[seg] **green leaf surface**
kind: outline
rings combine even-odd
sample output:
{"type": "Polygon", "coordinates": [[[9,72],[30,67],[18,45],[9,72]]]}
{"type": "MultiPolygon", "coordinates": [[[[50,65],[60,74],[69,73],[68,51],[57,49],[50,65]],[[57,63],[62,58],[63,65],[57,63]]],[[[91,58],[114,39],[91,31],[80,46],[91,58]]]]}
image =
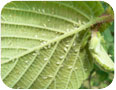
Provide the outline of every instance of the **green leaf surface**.
{"type": "Polygon", "coordinates": [[[30,1],[32,2],[26,1],[27,2],[21,1],[10,2],[10,3],[6,4],[2,11],[1,36],[2,43],[1,44],[2,51],[1,52],[1,56],[2,62],[1,66],[2,72],[1,74],[3,82],[9,87],[14,88],[25,88],[23,89],[29,88],[40,89],[44,88],[61,89],[76,89],[80,87],[82,83],[88,76],[91,70],[93,65],[92,60],[89,53],[87,49],[81,49],[81,46],[86,47],[86,43],[83,41],[87,40],[85,32],[91,31],[88,28],[90,27],[98,21],[102,19],[98,18],[95,18],[102,14],[104,10],[99,2],[48,2],[30,1]]]}

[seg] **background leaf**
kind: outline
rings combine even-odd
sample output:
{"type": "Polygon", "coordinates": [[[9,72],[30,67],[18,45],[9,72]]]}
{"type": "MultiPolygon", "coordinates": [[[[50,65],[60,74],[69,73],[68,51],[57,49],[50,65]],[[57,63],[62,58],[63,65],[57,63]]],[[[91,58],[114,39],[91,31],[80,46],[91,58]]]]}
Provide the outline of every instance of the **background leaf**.
{"type": "Polygon", "coordinates": [[[2,19],[1,31],[2,35],[1,34],[2,45],[1,43],[2,51],[2,68],[2,77],[3,81],[8,87],[15,88],[32,88],[36,89],[43,88],[55,88],[64,89],[62,88],[68,89],[73,88],[75,89],[80,87],[82,83],[88,76],[93,67],[93,63],[90,55],[87,49],[82,49],[87,47],[87,42],[85,43],[86,40],[88,40],[86,33],[89,33],[90,29],[86,29],[96,23],[96,17],[100,16],[104,11],[104,10],[100,2],[88,2],[90,1],[84,2],[45,2],[33,1],[29,2],[19,1],[21,2],[15,1],[16,2],[11,2],[6,5],[5,6],[2,11],[2,15],[1,19],[2,19]],[[83,48],[80,47],[83,46],[83,48]]]}
{"type": "MultiPolygon", "coordinates": [[[[94,69],[91,73],[88,79],[84,81],[83,86],[82,84],[81,88],[87,88],[98,89],[105,88],[111,84],[113,80],[114,76],[114,73],[112,72],[106,72],[101,70],[96,66],[94,66],[94,69]]],[[[103,28],[107,28],[102,30],[105,32],[102,32],[102,36],[104,37],[105,43],[103,43],[104,46],[106,50],[112,59],[113,61],[114,59],[114,22],[109,24],[111,25],[103,28]]],[[[110,6],[104,2],[101,2],[104,7],[105,10],[107,10],[107,8],[111,8],[111,6],[110,6]]]]}

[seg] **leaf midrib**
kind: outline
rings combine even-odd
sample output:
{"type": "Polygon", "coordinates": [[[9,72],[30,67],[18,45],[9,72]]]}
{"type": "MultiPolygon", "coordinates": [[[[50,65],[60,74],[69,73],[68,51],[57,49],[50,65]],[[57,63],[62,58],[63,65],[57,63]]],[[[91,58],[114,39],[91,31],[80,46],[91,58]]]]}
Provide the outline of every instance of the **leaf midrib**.
{"type": "Polygon", "coordinates": [[[101,17],[98,17],[100,18],[96,18],[91,20],[87,23],[88,24],[82,25],[76,30],[68,32],[67,33],[56,38],[50,41],[43,45],[39,46],[33,48],[28,51],[27,51],[16,57],[13,57],[13,58],[3,63],[0,64],[2,64],[9,63],[7,62],[12,61],[12,59],[15,59],[23,56],[32,52],[36,50],[44,47],[50,44],[61,40],[76,33],[86,29],[87,28],[88,28],[94,24],[95,24],[99,21],[101,21],[105,18],[101,17]]]}

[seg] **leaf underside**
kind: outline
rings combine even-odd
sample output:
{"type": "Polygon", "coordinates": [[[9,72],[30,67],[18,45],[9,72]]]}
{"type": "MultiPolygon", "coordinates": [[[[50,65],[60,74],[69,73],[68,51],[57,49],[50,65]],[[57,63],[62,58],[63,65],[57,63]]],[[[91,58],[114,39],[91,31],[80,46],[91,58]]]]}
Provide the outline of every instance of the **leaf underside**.
{"type": "MultiPolygon", "coordinates": [[[[28,88],[41,89],[45,88],[54,89],[76,89],[80,87],[83,81],[87,78],[89,74],[92,69],[92,60],[89,54],[87,49],[81,49],[81,47],[83,44],[86,36],[85,32],[88,32],[87,25],[91,20],[91,17],[94,21],[94,17],[100,16],[103,11],[102,7],[100,2],[91,2],[87,1],[79,2],[55,2],[57,1],[51,2],[30,1],[23,2],[25,1],[16,1],[6,4],[2,11],[1,21],[2,19],[1,28],[1,42],[2,40],[1,47],[1,58],[2,62],[1,67],[2,71],[1,74],[3,82],[9,87],[14,88],[24,88],[24,89],[28,88]],[[84,32],[80,29],[87,29],[84,32]]],[[[85,47],[86,48],[86,44],[85,47]]]]}

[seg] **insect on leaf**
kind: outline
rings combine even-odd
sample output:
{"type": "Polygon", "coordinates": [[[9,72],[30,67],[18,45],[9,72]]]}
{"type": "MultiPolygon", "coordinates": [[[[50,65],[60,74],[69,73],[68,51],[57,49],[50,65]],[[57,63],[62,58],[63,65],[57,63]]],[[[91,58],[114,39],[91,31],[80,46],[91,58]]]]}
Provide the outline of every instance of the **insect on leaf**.
{"type": "Polygon", "coordinates": [[[113,62],[103,47],[101,43],[101,37],[100,39],[99,34],[97,31],[96,36],[94,33],[92,37],[91,36],[90,45],[90,51],[97,65],[102,69],[106,71],[114,71],[114,63],[113,62]]]}

